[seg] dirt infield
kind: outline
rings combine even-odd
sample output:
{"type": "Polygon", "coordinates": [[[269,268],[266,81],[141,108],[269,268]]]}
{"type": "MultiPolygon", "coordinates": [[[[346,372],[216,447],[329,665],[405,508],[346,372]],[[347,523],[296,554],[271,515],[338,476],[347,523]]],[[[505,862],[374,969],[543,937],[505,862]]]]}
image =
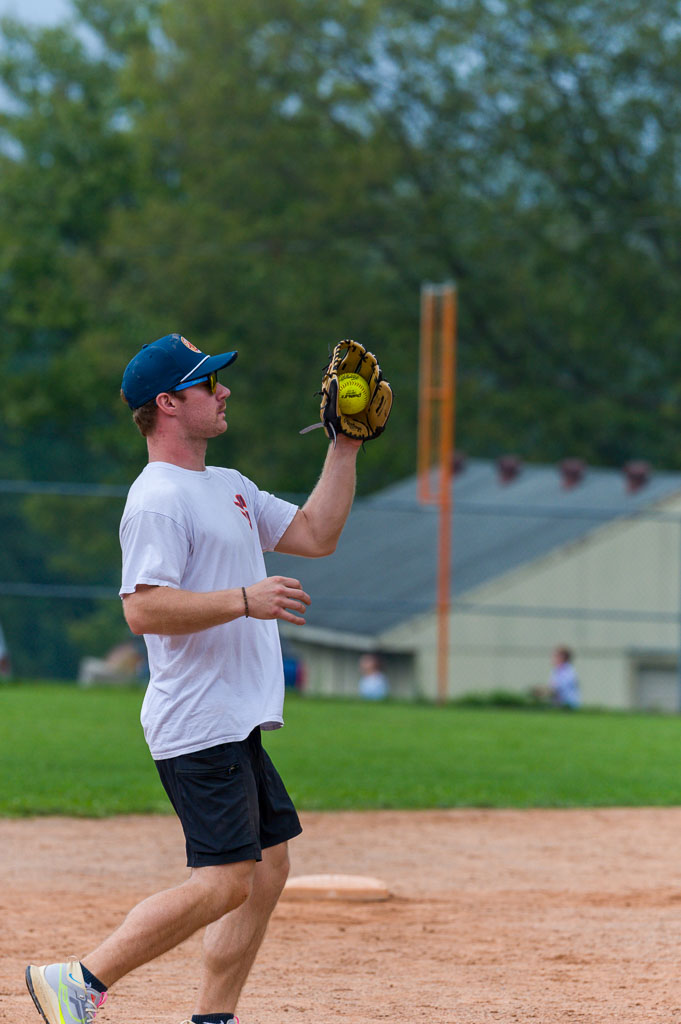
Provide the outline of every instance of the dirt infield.
{"type": "MultiPolygon", "coordinates": [[[[681,1018],[681,809],[556,811],[468,811],[305,814],[303,835],[292,844],[293,875],[327,872],[370,874],[386,881],[394,896],[384,903],[280,903],[238,1010],[244,1024],[370,1024],[374,1023],[491,1024],[518,1022],[606,1024],[673,1024],[681,1018]]],[[[37,1024],[40,1020],[23,986],[23,965],[82,954],[100,940],[139,898],[186,878],[180,829],[171,817],[127,817],[104,821],[61,819],[0,821],[0,951],[0,1020],[13,1024],[37,1024]]],[[[118,983],[96,1024],[177,1024],[191,1013],[200,936],[118,983]]]]}

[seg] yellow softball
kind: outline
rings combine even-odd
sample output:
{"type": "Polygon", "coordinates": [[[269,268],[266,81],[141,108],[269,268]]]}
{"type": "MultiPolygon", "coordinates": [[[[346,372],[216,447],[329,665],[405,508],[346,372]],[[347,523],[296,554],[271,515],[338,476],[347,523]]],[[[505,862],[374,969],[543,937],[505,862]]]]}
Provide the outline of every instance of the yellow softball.
{"type": "Polygon", "coordinates": [[[368,383],[361,375],[354,373],[339,374],[339,409],[342,414],[349,415],[361,412],[369,402],[370,392],[368,383]]]}

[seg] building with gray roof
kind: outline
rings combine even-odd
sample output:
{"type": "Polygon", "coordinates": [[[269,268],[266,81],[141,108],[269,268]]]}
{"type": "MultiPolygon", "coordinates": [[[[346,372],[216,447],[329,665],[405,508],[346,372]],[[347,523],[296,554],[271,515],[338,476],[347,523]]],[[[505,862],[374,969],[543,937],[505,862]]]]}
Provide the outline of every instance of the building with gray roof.
{"type": "MultiPolygon", "coordinates": [[[[574,648],[586,702],[614,706],[677,706],[676,653],[679,643],[681,516],[681,473],[652,473],[644,463],[631,463],[625,471],[585,467],[575,459],[557,466],[526,465],[509,458],[495,461],[473,459],[462,463],[451,484],[453,501],[448,696],[493,690],[525,691],[546,681],[552,646],[560,643],[574,648]]],[[[438,507],[419,503],[416,476],[356,502],[334,555],[316,561],[273,553],[267,556],[268,572],[298,577],[313,599],[305,627],[282,629],[307,661],[310,689],[323,692],[357,692],[357,659],[364,650],[380,651],[396,695],[436,695],[438,507]]]]}

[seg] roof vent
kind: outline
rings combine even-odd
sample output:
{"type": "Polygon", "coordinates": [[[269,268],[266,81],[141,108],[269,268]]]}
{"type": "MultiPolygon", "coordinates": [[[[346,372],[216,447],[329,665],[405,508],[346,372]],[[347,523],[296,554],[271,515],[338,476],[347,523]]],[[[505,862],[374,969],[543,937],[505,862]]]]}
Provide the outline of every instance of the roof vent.
{"type": "Polygon", "coordinates": [[[497,470],[499,482],[503,485],[509,484],[521,473],[523,464],[519,456],[508,454],[499,457],[496,461],[497,470]]]}
{"type": "Polygon", "coordinates": [[[630,461],[624,465],[623,470],[627,493],[632,494],[637,492],[647,485],[650,479],[652,471],[650,463],[643,461],[630,461]]]}
{"type": "Polygon", "coordinates": [[[577,458],[566,458],[561,461],[559,465],[563,488],[567,490],[573,488],[581,483],[584,477],[586,470],[586,464],[584,460],[577,458]]]}
{"type": "Polygon", "coordinates": [[[452,465],[452,473],[456,476],[465,471],[467,461],[465,453],[456,450],[452,456],[451,467],[452,465]]]}

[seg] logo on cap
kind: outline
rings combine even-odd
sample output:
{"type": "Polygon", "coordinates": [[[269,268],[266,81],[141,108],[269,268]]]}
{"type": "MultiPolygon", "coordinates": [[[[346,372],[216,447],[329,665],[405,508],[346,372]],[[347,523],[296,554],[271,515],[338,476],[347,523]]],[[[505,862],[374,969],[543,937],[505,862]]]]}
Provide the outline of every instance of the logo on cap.
{"type": "Polygon", "coordinates": [[[194,352],[200,353],[200,350],[185,338],[181,336],[180,339],[183,344],[189,349],[194,352]]]}

